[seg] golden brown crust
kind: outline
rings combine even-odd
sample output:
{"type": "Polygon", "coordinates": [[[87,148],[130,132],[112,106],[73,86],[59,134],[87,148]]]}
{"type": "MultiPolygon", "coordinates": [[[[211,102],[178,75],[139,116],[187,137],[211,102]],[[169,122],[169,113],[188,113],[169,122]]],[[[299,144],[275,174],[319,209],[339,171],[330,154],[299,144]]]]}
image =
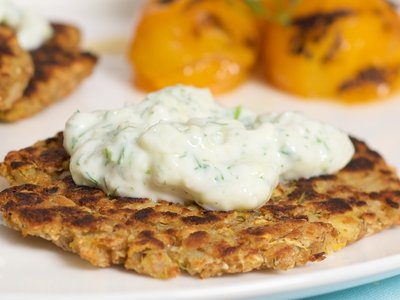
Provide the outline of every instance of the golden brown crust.
{"type": "Polygon", "coordinates": [[[15,101],[21,97],[29,81],[33,74],[33,63],[29,53],[22,49],[19,44],[15,35],[14,31],[7,27],[0,25],[0,110],[8,109],[15,101]]]}
{"type": "Polygon", "coordinates": [[[52,23],[53,35],[41,48],[59,48],[65,51],[79,52],[80,50],[81,35],[79,29],[76,27],[71,25],[58,23],[52,23]]]}
{"type": "Polygon", "coordinates": [[[80,34],[78,29],[69,25],[53,24],[54,33],[53,37],[38,49],[30,53],[32,58],[35,70],[33,76],[30,80],[22,96],[17,100],[7,109],[0,110],[0,121],[7,122],[11,122],[34,115],[58,100],[62,99],[74,91],[83,80],[91,74],[98,59],[93,54],[79,51],[80,34]]]}
{"type": "Polygon", "coordinates": [[[336,174],[295,181],[277,187],[271,200],[258,210],[245,212],[240,211],[222,212],[205,210],[195,205],[186,206],[161,201],[157,203],[147,199],[121,198],[110,198],[99,189],[75,185],[68,171],[69,158],[62,146],[62,134],[40,142],[31,147],[9,153],[0,167],[0,174],[6,177],[12,186],[0,193],[0,210],[8,225],[24,235],[39,236],[49,240],[66,250],[74,252],[94,265],[103,267],[118,264],[142,274],[160,278],[171,278],[182,271],[205,278],[230,273],[248,272],[252,270],[271,269],[282,270],[322,259],[327,255],[363,237],[400,223],[400,183],[395,173],[376,152],[372,151],[362,142],[355,140],[356,152],[351,162],[342,170],[336,174]]]}

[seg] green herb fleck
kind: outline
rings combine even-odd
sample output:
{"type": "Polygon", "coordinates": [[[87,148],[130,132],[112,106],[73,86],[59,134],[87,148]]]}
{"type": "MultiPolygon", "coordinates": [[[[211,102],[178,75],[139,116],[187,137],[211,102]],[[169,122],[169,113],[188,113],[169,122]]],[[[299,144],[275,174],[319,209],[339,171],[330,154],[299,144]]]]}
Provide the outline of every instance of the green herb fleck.
{"type": "Polygon", "coordinates": [[[79,140],[75,137],[73,137],[71,143],[71,149],[73,150],[75,147],[78,141],[79,140]]]}
{"type": "Polygon", "coordinates": [[[89,172],[86,172],[86,176],[93,185],[97,187],[98,185],[99,187],[99,184],[97,180],[93,177],[91,175],[89,172]]]}
{"type": "Polygon", "coordinates": [[[195,170],[202,169],[206,169],[210,166],[209,165],[203,162],[201,162],[195,157],[194,159],[196,163],[197,167],[196,165],[195,170]]]}
{"type": "Polygon", "coordinates": [[[186,151],[182,153],[179,157],[181,159],[187,156],[187,152],[186,151]]]}
{"type": "Polygon", "coordinates": [[[112,153],[110,149],[106,148],[104,148],[103,153],[104,157],[105,155],[106,160],[106,164],[110,162],[113,162],[112,155],[112,153]]]}
{"type": "Polygon", "coordinates": [[[125,148],[123,148],[118,159],[118,164],[120,165],[123,160],[124,160],[125,156],[125,148]]]}
{"type": "Polygon", "coordinates": [[[291,151],[289,149],[283,148],[279,150],[279,154],[280,153],[284,155],[289,156],[291,155],[291,151]]]}
{"type": "Polygon", "coordinates": [[[225,178],[224,178],[223,174],[220,174],[213,179],[218,182],[220,181],[224,181],[225,178]]]}
{"type": "Polygon", "coordinates": [[[244,0],[245,4],[249,6],[249,7],[254,13],[256,15],[270,21],[275,21],[283,25],[287,25],[290,24],[290,19],[293,12],[296,7],[301,0],[291,0],[287,1],[275,0],[268,0],[266,5],[264,0],[244,0]],[[269,10],[266,8],[268,7],[272,8],[269,10]]]}
{"type": "Polygon", "coordinates": [[[106,191],[107,191],[107,196],[108,194],[108,187],[105,177],[103,177],[103,185],[106,191]]]}
{"type": "Polygon", "coordinates": [[[105,178],[103,178],[103,181],[104,187],[106,191],[106,195],[109,197],[115,197],[117,194],[116,195],[118,188],[113,189],[115,190],[110,191],[110,190],[107,183],[105,178]]]}
{"type": "Polygon", "coordinates": [[[326,141],[321,139],[322,138],[317,137],[316,140],[316,141],[318,144],[322,144],[323,145],[325,149],[329,150],[329,148],[327,144],[326,145],[326,141]]]}
{"type": "Polygon", "coordinates": [[[237,106],[234,111],[234,119],[237,120],[240,118],[241,110],[242,110],[241,106],[237,106]]]}
{"type": "Polygon", "coordinates": [[[116,197],[117,195],[117,193],[118,187],[116,188],[112,191],[111,192],[107,192],[107,196],[110,197],[116,197]]]}
{"type": "Polygon", "coordinates": [[[256,15],[261,16],[265,16],[267,13],[262,1],[258,0],[244,0],[244,1],[256,15]]]}

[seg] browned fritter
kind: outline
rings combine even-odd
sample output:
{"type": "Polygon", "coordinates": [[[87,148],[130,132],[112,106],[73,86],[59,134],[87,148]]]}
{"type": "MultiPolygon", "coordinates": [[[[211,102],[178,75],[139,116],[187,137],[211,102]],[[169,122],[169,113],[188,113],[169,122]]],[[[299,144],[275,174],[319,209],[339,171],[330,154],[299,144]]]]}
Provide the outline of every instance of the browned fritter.
{"type": "Polygon", "coordinates": [[[0,110],[0,121],[7,122],[11,122],[31,116],[39,112],[53,103],[65,97],[75,90],[82,81],[91,74],[97,60],[96,56],[87,52],[81,52],[79,48],[80,38],[79,30],[71,25],[53,24],[54,36],[42,46],[30,53],[34,64],[34,73],[27,86],[22,96],[7,109],[0,110]]]}
{"type": "Polygon", "coordinates": [[[0,210],[8,225],[24,235],[38,236],[51,241],[61,248],[75,253],[96,266],[104,267],[116,264],[137,272],[159,278],[172,278],[182,271],[204,278],[229,273],[247,272],[252,270],[269,269],[283,270],[322,259],[327,255],[363,237],[400,223],[400,183],[393,169],[388,166],[379,154],[371,150],[362,141],[352,140],[357,150],[349,164],[342,170],[335,174],[294,181],[278,187],[274,192],[271,200],[259,209],[252,211],[207,211],[194,204],[188,206],[161,201],[157,203],[150,200],[121,197],[108,197],[99,189],[75,185],[68,170],[69,158],[62,145],[63,137],[61,133],[56,136],[19,151],[11,151],[0,166],[0,174],[6,177],[12,186],[0,193],[0,210]]]}
{"type": "Polygon", "coordinates": [[[53,36],[41,47],[46,49],[47,47],[52,48],[56,47],[64,50],[65,51],[80,52],[81,35],[80,30],[76,27],[71,25],[58,23],[53,23],[51,24],[53,31],[53,36]]]}
{"type": "Polygon", "coordinates": [[[22,96],[24,91],[27,86],[29,81],[33,74],[33,63],[30,54],[21,48],[13,30],[5,26],[0,26],[0,110],[9,109],[13,103],[22,96]]]}

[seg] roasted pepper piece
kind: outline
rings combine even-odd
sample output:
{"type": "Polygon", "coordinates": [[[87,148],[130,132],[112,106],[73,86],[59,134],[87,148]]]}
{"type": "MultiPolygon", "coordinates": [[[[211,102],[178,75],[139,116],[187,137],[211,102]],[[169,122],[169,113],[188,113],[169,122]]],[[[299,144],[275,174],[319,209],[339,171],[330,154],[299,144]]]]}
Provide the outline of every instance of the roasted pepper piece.
{"type": "Polygon", "coordinates": [[[363,101],[388,95],[400,87],[400,20],[393,7],[383,0],[366,0],[362,1],[354,0],[299,0],[286,26],[277,22],[265,22],[265,35],[262,47],[263,67],[268,82],[279,88],[295,94],[307,97],[323,97],[341,99],[347,102],[363,101]]]}
{"type": "Polygon", "coordinates": [[[259,36],[258,25],[249,7],[241,0],[190,0],[160,1],[153,0],[146,3],[129,52],[130,60],[133,66],[135,75],[135,83],[140,87],[146,90],[153,90],[175,84],[187,84],[202,87],[209,87],[214,92],[222,92],[232,89],[247,77],[255,62],[258,54],[259,36]]]}

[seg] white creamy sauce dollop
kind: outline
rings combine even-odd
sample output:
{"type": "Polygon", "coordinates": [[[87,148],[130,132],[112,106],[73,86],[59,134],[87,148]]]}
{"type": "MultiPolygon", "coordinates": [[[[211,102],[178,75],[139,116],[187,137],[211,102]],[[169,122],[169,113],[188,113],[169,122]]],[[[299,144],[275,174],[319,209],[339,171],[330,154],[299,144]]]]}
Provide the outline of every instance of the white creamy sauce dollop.
{"type": "Polygon", "coordinates": [[[52,36],[53,32],[51,25],[47,20],[31,10],[24,10],[18,7],[10,0],[0,0],[0,23],[1,23],[12,28],[16,31],[17,38],[22,48],[26,50],[33,50],[39,47],[48,39],[52,36]]]}
{"type": "Polygon", "coordinates": [[[71,157],[70,168],[74,181],[80,185],[97,186],[112,195],[158,199],[176,202],[194,201],[207,210],[247,210],[259,207],[269,199],[278,182],[336,172],[348,163],[355,151],[347,134],[330,125],[313,121],[296,112],[258,114],[242,108],[226,108],[216,103],[208,90],[182,86],[169,88],[150,94],[141,103],[120,109],[87,113],[77,112],[68,120],[64,133],[64,145],[71,157]]]}

